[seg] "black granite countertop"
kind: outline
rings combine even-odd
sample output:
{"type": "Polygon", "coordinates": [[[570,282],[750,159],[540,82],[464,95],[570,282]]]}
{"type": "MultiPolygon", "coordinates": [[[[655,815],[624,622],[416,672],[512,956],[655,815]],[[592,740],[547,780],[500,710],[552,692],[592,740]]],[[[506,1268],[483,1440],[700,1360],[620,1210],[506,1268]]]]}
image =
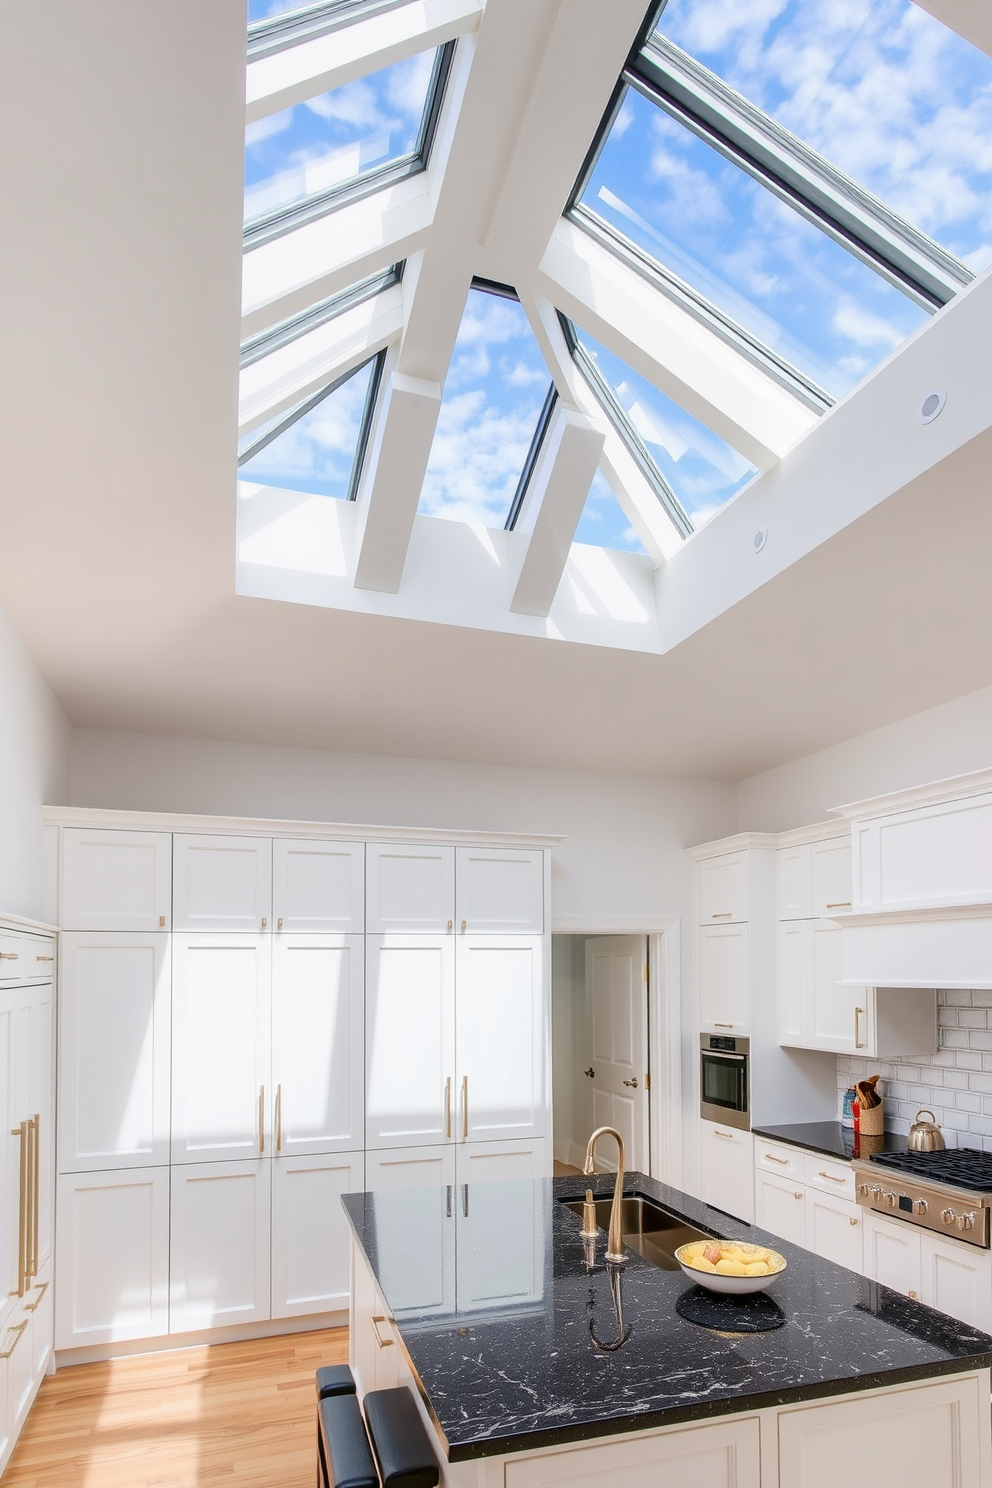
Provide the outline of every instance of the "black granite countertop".
{"type": "Polygon", "coordinates": [[[346,1195],[343,1202],[355,1236],[370,1262],[449,1460],[464,1460],[880,1387],[992,1365],[992,1338],[635,1172],[627,1175],[624,1192],[648,1196],[678,1219],[714,1236],[766,1243],[786,1255],[788,1267],[762,1296],[778,1306],[771,1331],[727,1335],[725,1315],[706,1327],[681,1314],[708,1297],[678,1270],[662,1270],[632,1251],[619,1273],[626,1342],[610,1349],[620,1333],[603,1232],[589,1269],[578,1216],[558,1201],[581,1197],[588,1180],[602,1198],[612,1193],[613,1177],[559,1179],[346,1195]]]}
{"type": "Polygon", "coordinates": [[[906,1148],[906,1135],[885,1133],[880,1137],[858,1139],[852,1128],[845,1127],[839,1122],[824,1122],[820,1121],[776,1126],[753,1127],[753,1135],[785,1144],[808,1149],[825,1155],[847,1160],[869,1156],[872,1151],[904,1152],[906,1148]]]}

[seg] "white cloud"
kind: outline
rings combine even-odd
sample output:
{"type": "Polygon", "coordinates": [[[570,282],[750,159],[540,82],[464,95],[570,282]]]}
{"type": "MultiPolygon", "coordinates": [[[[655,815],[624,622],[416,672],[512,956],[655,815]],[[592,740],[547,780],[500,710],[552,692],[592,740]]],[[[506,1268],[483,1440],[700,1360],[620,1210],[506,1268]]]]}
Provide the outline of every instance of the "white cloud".
{"type": "Polygon", "coordinates": [[[390,67],[386,75],[384,92],[391,107],[409,119],[419,121],[422,115],[434,61],[434,52],[428,51],[390,67]]]}
{"type": "Polygon", "coordinates": [[[264,140],[284,131],[290,127],[292,120],[292,109],[286,109],[246,125],[245,136],[246,148],[250,148],[264,140]]]}

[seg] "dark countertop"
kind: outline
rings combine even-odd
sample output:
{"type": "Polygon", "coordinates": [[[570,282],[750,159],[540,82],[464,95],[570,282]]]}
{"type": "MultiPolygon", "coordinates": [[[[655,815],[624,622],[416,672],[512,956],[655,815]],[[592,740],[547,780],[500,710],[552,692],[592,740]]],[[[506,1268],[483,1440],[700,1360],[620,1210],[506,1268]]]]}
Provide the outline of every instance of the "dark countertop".
{"type": "Polygon", "coordinates": [[[804,1148],[833,1157],[846,1160],[868,1156],[876,1151],[901,1152],[906,1151],[906,1136],[887,1132],[882,1137],[861,1138],[858,1150],[854,1150],[856,1139],[853,1129],[842,1126],[840,1122],[810,1122],[778,1126],[753,1127],[752,1135],[785,1144],[804,1148]]]}
{"type": "MultiPolygon", "coordinates": [[[[766,1243],[787,1256],[788,1268],[763,1295],[781,1307],[786,1322],[774,1331],[727,1336],[679,1316],[675,1304],[689,1293],[698,1301],[700,1293],[679,1270],[662,1270],[631,1251],[621,1272],[624,1319],[632,1331],[623,1346],[611,1352],[595,1346],[589,1324],[601,1341],[613,1340],[618,1328],[600,1233],[593,1270],[586,1268],[580,1218],[557,1200],[582,1196],[587,1180],[580,1177],[348,1195],[342,1200],[355,1235],[370,1262],[450,1461],[459,1461],[875,1388],[992,1365],[992,1338],[638,1173],[628,1173],[624,1192],[646,1194],[678,1218],[713,1236],[766,1243]]],[[[598,1196],[612,1195],[613,1177],[591,1179],[598,1196]]]]}

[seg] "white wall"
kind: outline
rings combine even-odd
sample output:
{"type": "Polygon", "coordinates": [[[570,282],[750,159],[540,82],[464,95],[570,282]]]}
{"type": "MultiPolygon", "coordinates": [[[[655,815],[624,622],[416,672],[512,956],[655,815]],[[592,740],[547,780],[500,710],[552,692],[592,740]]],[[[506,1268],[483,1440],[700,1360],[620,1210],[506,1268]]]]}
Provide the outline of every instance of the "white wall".
{"type": "Polygon", "coordinates": [[[992,688],[987,688],[741,781],[738,793],[739,829],[776,831],[824,820],[829,808],[867,797],[992,766],[992,688]]]}
{"type": "Polygon", "coordinates": [[[37,919],[46,918],[43,888],[43,831],[40,808],[45,801],[65,800],[69,786],[69,724],[5,612],[0,605],[0,911],[37,919]]]}

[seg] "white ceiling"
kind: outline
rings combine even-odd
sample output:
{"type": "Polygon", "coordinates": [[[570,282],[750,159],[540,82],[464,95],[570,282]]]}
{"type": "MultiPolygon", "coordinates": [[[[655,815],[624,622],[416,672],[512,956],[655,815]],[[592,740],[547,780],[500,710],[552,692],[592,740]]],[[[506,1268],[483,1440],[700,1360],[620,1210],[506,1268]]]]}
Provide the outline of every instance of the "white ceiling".
{"type": "MultiPolygon", "coordinates": [[[[55,0],[43,7],[12,7],[6,17],[0,88],[8,202],[0,348],[4,393],[4,476],[0,492],[0,594],[74,725],[373,752],[734,779],[992,683],[988,571],[992,518],[987,486],[992,434],[982,432],[658,656],[236,596],[235,507],[245,42],[243,0],[55,0]]],[[[519,43],[518,72],[492,101],[489,149],[470,219],[473,234],[499,226],[515,197],[531,201],[531,152],[514,149],[515,121],[548,28],[534,24],[519,43]]],[[[617,68],[589,56],[570,63],[591,78],[582,106],[594,124],[617,68]]],[[[512,278],[514,245],[495,231],[467,272],[512,278]]],[[[899,435],[882,427],[863,458],[882,462],[899,435]]],[[[436,276],[467,271],[463,241],[455,260],[427,265],[436,276]]],[[[555,0],[528,0],[528,15],[553,19],[555,0]]],[[[430,374],[433,338],[427,325],[420,344],[430,374]]],[[[490,8],[512,14],[520,0],[490,0],[490,8]]],[[[593,0],[558,0],[579,12],[593,0]]]]}

